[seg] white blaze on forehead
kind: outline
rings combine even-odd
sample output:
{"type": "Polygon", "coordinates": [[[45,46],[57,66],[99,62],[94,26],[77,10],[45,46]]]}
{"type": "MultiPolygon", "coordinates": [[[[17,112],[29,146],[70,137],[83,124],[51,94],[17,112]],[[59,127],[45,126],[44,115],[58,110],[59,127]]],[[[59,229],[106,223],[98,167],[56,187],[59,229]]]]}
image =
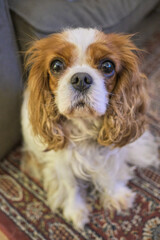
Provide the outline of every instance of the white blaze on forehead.
{"type": "Polygon", "coordinates": [[[82,28],[78,28],[76,29],[70,29],[66,30],[67,36],[67,41],[72,43],[76,45],[79,50],[79,57],[83,57],[89,45],[95,42],[96,35],[96,31],[98,30],[89,28],[87,29],[82,28]]]}

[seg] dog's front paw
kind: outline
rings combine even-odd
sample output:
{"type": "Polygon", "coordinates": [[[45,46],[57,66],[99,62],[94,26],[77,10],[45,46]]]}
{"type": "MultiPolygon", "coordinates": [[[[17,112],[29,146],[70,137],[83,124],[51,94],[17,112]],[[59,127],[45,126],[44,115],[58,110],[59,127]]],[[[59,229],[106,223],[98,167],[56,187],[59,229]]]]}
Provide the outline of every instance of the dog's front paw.
{"type": "Polygon", "coordinates": [[[52,187],[52,189],[50,184],[50,187],[47,193],[48,198],[48,202],[49,206],[54,213],[56,212],[60,209],[62,209],[63,213],[63,215],[67,221],[72,222],[75,228],[79,229],[83,229],[85,224],[89,221],[88,214],[89,216],[89,212],[86,204],[84,200],[78,192],[74,191],[72,193],[65,193],[65,189],[62,190],[64,191],[59,191],[63,189],[61,188],[60,187],[58,192],[57,189],[56,181],[54,185],[52,181],[52,187]]]}
{"type": "Polygon", "coordinates": [[[101,197],[101,201],[104,208],[107,209],[114,209],[118,211],[126,210],[127,209],[132,207],[136,194],[137,193],[132,192],[129,188],[125,186],[121,186],[117,185],[117,186],[114,193],[113,194],[103,193],[101,197]]]}
{"type": "Polygon", "coordinates": [[[67,204],[66,205],[63,210],[64,218],[65,216],[66,220],[71,221],[75,228],[79,229],[83,229],[85,225],[85,224],[89,222],[89,217],[88,219],[89,213],[89,212],[85,203],[86,202],[81,201],[79,202],[74,202],[67,204]]]}

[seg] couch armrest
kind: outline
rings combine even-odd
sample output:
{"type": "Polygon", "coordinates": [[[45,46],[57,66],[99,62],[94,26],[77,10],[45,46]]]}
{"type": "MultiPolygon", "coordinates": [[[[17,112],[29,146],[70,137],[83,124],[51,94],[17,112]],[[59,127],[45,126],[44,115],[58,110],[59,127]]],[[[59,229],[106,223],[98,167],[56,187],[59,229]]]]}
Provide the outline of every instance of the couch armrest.
{"type": "Polygon", "coordinates": [[[20,66],[14,33],[11,20],[7,3],[8,2],[4,0],[0,0],[0,59],[0,159],[17,143],[20,138],[20,109],[21,87],[21,71],[20,66]]]}

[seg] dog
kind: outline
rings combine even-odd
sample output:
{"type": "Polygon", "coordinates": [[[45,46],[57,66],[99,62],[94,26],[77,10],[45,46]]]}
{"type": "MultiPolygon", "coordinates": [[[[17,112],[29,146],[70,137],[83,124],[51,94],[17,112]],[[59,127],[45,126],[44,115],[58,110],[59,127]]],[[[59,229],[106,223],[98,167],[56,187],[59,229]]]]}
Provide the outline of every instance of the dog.
{"type": "Polygon", "coordinates": [[[65,218],[73,223],[76,229],[82,229],[89,220],[89,211],[86,203],[87,185],[91,182],[99,193],[100,202],[104,209],[114,209],[121,211],[131,207],[136,194],[127,186],[128,181],[134,176],[134,166],[145,167],[152,165],[158,165],[158,146],[152,135],[146,128],[146,112],[148,103],[147,84],[147,79],[144,74],[140,72],[140,63],[137,53],[139,49],[132,43],[130,35],[116,34],[106,34],[96,29],[76,28],[78,29],[67,29],[59,33],[53,34],[43,39],[35,41],[26,53],[26,67],[29,71],[22,107],[22,129],[24,142],[23,149],[22,169],[35,179],[42,181],[44,189],[47,195],[48,204],[53,212],[61,209],[65,218]]]}

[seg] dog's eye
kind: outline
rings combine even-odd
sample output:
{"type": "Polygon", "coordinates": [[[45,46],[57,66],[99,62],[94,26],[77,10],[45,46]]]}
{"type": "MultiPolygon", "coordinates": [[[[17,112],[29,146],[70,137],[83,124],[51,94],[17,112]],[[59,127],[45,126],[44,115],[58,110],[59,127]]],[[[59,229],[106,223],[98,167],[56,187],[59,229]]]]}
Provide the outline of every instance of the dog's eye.
{"type": "Polygon", "coordinates": [[[111,61],[107,60],[105,61],[104,61],[100,64],[100,68],[102,72],[106,75],[108,76],[106,77],[110,77],[114,75],[115,71],[115,67],[113,63],[111,61]]]}
{"type": "Polygon", "coordinates": [[[62,72],[64,70],[65,66],[64,62],[58,59],[54,60],[53,60],[51,64],[51,72],[54,74],[58,74],[62,72]]]}

